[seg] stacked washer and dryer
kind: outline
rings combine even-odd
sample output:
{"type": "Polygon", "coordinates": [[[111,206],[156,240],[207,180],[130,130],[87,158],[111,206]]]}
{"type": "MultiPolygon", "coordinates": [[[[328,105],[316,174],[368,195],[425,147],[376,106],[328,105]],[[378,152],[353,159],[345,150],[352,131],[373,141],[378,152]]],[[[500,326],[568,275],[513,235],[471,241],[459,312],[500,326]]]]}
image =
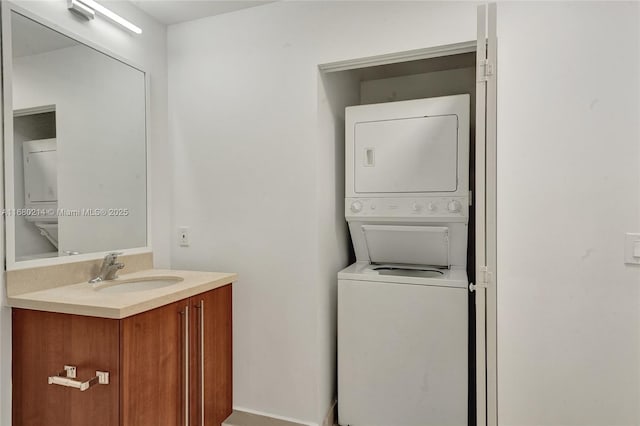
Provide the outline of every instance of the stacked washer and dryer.
{"type": "Polygon", "coordinates": [[[344,426],[466,426],[468,421],[468,281],[466,269],[469,208],[469,94],[348,107],[345,115],[346,137],[345,211],[357,262],[338,273],[338,422],[344,426]]]}

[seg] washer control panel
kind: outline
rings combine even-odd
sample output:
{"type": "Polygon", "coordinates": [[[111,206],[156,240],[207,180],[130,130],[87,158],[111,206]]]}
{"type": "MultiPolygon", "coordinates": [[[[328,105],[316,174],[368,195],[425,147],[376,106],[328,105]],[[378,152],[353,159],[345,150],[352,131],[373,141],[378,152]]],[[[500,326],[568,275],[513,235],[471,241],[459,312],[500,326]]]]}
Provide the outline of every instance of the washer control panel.
{"type": "Polygon", "coordinates": [[[345,198],[345,217],[403,217],[464,218],[468,217],[469,206],[468,197],[423,197],[419,198],[345,198]]]}

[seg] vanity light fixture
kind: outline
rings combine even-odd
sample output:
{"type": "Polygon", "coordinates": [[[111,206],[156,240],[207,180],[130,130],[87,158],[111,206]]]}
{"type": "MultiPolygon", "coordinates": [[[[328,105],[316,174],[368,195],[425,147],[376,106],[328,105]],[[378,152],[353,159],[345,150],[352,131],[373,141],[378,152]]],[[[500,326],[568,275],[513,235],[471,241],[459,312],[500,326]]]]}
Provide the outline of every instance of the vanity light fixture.
{"type": "Polygon", "coordinates": [[[92,9],[86,6],[78,0],[68,0],[68,9],[88,19],[95,19],[95,11],[92,9]]]}
{"type": "Polygon", "coordinates": [[[101,5],[93,0],[68,0],[68,9],[88,19],[93,19],[97,13],[120,25],[136,34],[141,34],[142,30],[134,24],[101,5]]]}

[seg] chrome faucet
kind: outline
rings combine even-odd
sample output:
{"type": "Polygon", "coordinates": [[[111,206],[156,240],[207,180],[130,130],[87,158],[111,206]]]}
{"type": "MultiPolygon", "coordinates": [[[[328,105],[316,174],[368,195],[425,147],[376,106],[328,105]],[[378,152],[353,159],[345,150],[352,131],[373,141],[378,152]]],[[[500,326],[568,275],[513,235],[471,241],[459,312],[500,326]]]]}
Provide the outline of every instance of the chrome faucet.
{"type": "Polygon", "coordinates": [[[92,284],[110,280],[117,278],[116,274],[118,270],[124,268],[124,263],[116,262],[117,258],[121,253],[114,252],[106,255],[101,266],[99,274],[87,282],[92,283],[92,284]]]}

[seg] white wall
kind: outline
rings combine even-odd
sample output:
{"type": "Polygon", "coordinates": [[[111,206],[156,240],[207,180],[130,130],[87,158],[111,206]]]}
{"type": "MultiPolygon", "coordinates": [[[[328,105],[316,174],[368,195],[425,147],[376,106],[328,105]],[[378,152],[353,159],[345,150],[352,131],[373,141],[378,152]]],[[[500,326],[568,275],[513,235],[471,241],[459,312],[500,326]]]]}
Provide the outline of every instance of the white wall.
{"type": "Polygon", "coordinates": [[[640,268],[623,265],[623,233],[640,231],[640,24],[638,3],[582,3],[578,2],[518,3],[499,4],[498,11],[498,390],[499,425],[503,426],[640,425],[640,268]]]}
{"type": "Polygon", "coordinates": [[[345,241],[334,226],[342,208],[329,193],[340,179],[335,168],[335,147],[320,146],[318,131],[318,64],[346,59],[475,40],[476,9],[473,3],[389,2],[280,2],[169,27],[169,56],[170,136],[172,145],[174,190],[173,231],[179,225],[191,226],[191,247],[179,248],[174,242],[171,256],[173,268],[239,271],[240,279],[234,287],[234,406],[314,424],[322,421],[333,394],[334,358],[327,350],[334,336],[335,274],[345,262],[345,241]]]}
{"type": "Polygon", "coordinates": [[[320,285],[316,285],[316,325],[318,352],[316,375],[318,391],[315,403],[319,414],[326,413],[327,409],[336,393],[337,381],[335,374],[337,367],[337,290],[336,271],[349,264],[349,232],[344,217],[345,175],[344,176],[345,107],[359,104],[360,86],[358,77],[354,72],[320,74],[318,81],[317,147],[316,162],[316,195],[318,250],[318,281],[320,285]]]}
{"type": "MultiPolygon", "coordinates": [[[[129,60],[138,64],[150,73],[151,81],[151,128],[149,138],[151,161],[149,169],[153,180],[150,190],[152,205],[152,226],[154,254],[154,262],[161,267],[167,267],[169,263],[169,235],[167,231],[170,221],[170,176],[166,171],[169,166],[169,152],[167,146],[167,91],[166,48],[166,27],[158,23],[135,7],[127,2],[103,2],[111,9],[134,22],[143,29],[143,34],[135,36],[101,18],[97,18],[90,22],[77,18],[67,10],[66,0],[17,0],[19,5],[129,60]]],[[[11,413],[10,404],[11,353],[10,336],[11,330],[10,311],[4,302],[0,312],[0,424],[9,426],[11,413]]],[[[2,301],[5,297],[5,289],[4,282],[0,283],[2,301]]],[[[4,245],[0,245],[0,257],[4,257],[4,245]]]]}
{"type": "MultiPolygon", "coordinates": [[[[475,106],[475,93],[476,75],[474,66],[449,70],[437,71],[365,81],[361,82],[361,103],[365,104],[426,98],[462,94],[467,93],[471,95],[470,104],[475,106]]],[[[470,121],[472,130],[475,125],[475,117],[471,114],[470,121]]]]}

